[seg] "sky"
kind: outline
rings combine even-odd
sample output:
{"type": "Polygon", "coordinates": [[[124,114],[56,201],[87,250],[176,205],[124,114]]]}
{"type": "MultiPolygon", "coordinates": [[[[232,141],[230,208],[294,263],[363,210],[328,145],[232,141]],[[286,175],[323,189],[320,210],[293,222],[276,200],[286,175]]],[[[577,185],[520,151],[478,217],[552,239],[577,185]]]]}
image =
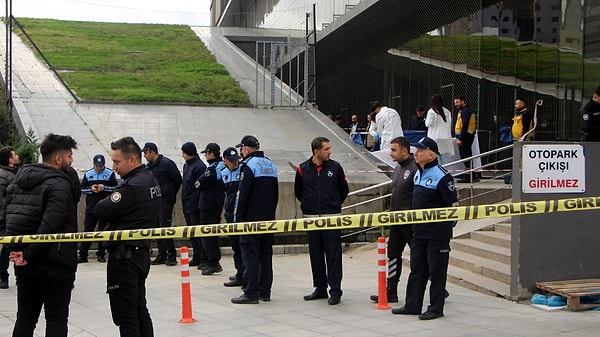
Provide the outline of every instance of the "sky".
{"type": "MultiPolygon", "coordinates": [[[[12,15],[17,18],[21,17],[36,18],[46,18],[63,20],[109,22],[179,24],[199,26],[210,26],[210,0],[114,0],[7,0],[12,2],[12,15]]],[[[0,10],[1,16],[5,16],[5,2],[0,10]]]]}

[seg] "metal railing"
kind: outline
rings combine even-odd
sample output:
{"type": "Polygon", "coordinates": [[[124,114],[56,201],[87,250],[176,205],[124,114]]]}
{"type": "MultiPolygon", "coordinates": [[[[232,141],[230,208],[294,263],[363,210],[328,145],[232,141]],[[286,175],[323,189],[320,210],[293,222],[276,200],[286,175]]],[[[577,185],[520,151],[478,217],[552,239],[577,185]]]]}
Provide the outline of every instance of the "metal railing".
{"type": "MultiPolygon", "coordinates": [[[[512,162],[512,154],[513,144],[512,144],[466,158],[441,165],[444,167],[450,167],[457,164],[462,164],[466,162],[471,162],[470,169],[454,172],[453,177],[468,175],[470,183],[466,186],[456,189],[458,190],[469,189],[469,195],[465,198],[458,200],[462,204],[467,201],[472,205],[475,198],[498,191],[498,190],[510,188],[510,186],[504,186],[496,188],[487,188],[482,192],[475,194],[477,187],[485,184],[491,181],[503,179],[512,174],[512,169],[496,169],[501,163],[512,162]],[[473,161],[482,158],[488,158],[487,163],[474,168],[473,161]],[[511,154],[501,159],[488,160],[497,154],[506,152],[510,151],[511,154]],[[485,179],[475,179],[480,173],[486,173],[485,179]]],[[[392,180],[370,186],[350,192],[348,196],[354,196],[376,189],[383,187],[391,186],[392,180]]],[[[343,206],[341,210],[346,210],[355,207],[363,205],[376,201],[391,197],[391,192],[383,195],[349,205],[343,206]]],[[[377,227],[373,227],[346,234],[342,238],[366,232],[377,227]]]]}

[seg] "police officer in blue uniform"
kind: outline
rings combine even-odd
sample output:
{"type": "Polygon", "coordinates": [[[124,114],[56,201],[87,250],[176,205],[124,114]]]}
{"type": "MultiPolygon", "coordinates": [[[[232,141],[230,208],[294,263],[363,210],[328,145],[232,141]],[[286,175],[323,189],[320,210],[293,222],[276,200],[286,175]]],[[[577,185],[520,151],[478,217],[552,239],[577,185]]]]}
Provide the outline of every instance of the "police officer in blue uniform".
{"type": "MultiPolygon", "coordinates": [[[[240,143],[235,146],[241,148],[240,152],[244,159],[242,163],[234,221],[239,222],[274,220],[278,199],[278,173],[276,165],[264,156],[263,151],[259,151],[259,142],[256,137],[248,135],[243,137],[240,143]]],[[[257,304],[261,301],[270,301],[271,289],[273,277],[272,261],[274,234],[250,234],[240,236],[240,243],[244,268],[243,283],[243,294],[238,297],[232,298],[231,302],[237,304],[257,304]]]]}
{"type": "MultiPolygon", "coordinates": [[[[300,201],[304,217],[315,217],[337,215],[341,214],[341,206],[349,192],[348,186],[343,168],[338,162],[330,159],[331,147],[329,140],[324,137],[316,137],[311,143],[312,156],[297,167],[294,189],[296,198],[300,201]]],[[[342,278],[342,259],[341,232],[338,228],[331,230],[319,230],[307,232],[307,236],[314,289],[313,293],[304,296],[304,300],[312,300],[328,298],[327,287],[329,284],[331,297],[327,300],[330,305],[339,305],[342,294],[341,284],[342,278]]]]}
{"type": "MultiPolygon", "coordinates": [[[[394,308],[391,313],[409,315],[419,315],[419,320],[429,320],[443,317],[443,312],[445,300],[445,290],[450,249],[449,242],[452,236],[452,231],[455,221],[444,221],[442,222],[422,223],[413,225],[413,237],[410,254],[410,266],[411,270],[407,284],[405,305],[400,308],[394,308]],[[421,313],[425,289],[429,279],[431,280],[430,289],[430,304],[425,312],[421,313]]],[[[437,144],[434,140],[428,137],[423,137],[419,142],[411,144],[417,149],[414,156],[419,168],[414,177],[413,209],[442,208],[454,206],[459,206],[453,178],[445,169],[438,164],[437,156],[439,152],[437,144]]]]}
{"type": "MultiPolygon", "coordinates": [[[[151,228],[156,227],[161,203],[161,188],[152,173],[141,163],[141,149],[132,137],[126,137],[111,143],[113,168],[123,178],[123,183],[108,197],[98,202],[94,214],[101,220],[108,222],[107,230],[127,230],[151,228]]],[[[106,243],[109,254],[107,265],[107,291],[109,298],[113,321],[118,326],[121,336],[129,336],[150,337],[154,336],[152,321],[146,305],[146,293],[145,282],[150,269],[150,240],[127,240],[125,241],[113,241],[106,243]]]]}
{"type": "MultiPolygon", "coordinates": [[[[220,170],[225,189],[226,197],[224,205],[224,214],[226,222],[230,223],[234,222],[235,202],[238,189],[240,172],[239,157],[238,152],[235,147],[228,147],[222,154],[223,159],[222,163],[223,165],[220,170]]],[[[240,235],[231,235],[229,236],[233,254],[234,266],[236,270],[236,274],[231,276],[229,281],[224,283],[224,286],[228,287],[241,286],[243,283],[243,267],[240,244],[239,243],[240,235]]]]}
{"type": "MultiPolygon", "coordinates": [[[[86,194],[86,204],[84,226],[84,231],[89,232],[94,231],[97,225],[99,231],[103,231],[106,225],[105,221],[98,221],[94,214],[94,210],[98,202],[111,194],[117,186],[118,182],[115,173],[110,169],[105,166],[105,157],[101,154],[96,154],[93,159],[93,168],[86,171],[81,183],[81,193],[86,194]]],[[[82,242],[79,254],[78,263],[84,263],[88,262],[88,251],[92,242],[82,242]]],[[[98,242],[98,249],[96,253],[98,262],[106,262],[105,255],[105,248],[102,242],[98,242]]]]}
{"type": "MultiPolygon", "coordinates": [[[[200,224],[218,224],[221,220],[221,215],[225,198],[225,194],[223,182],[221,178],[221,170],[217,168],[221,162],[220,151],[220,146],[215,143],[208,143],[203,151],[201,151],[208,163],[205,173],[198,178],[195,183],[195,187],[200,191],[198,207],[200,211],[200,224]]],[[[202,271],[202,275],[209,275],[223,271],[220,262],[221,256],[218,236],[207,236],[201,238],[208,265],[202,271]]]]}

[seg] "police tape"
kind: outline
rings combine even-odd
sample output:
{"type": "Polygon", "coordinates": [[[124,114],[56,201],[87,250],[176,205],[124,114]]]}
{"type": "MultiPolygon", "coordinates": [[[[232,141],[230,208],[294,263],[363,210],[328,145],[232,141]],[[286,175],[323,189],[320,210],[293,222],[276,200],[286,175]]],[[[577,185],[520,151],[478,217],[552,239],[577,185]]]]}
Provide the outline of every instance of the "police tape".
{"type": "Polygon", "coordinates": [[[590,210],[600,210],[600,196],[579,198],[535,201],[483,205],[382,212],[312,218],[217,224],[173,227],[90,232],[21,235],[15,236],[0,236],[0,243],[9,244],[51,242],[83,242],[161,239],[169,238],[174,239],[200,237],[253,234],[288,233],[303,231],[338,229],[361,229],[369,227],[397,225],[407,225],[449,221],[460,221],[501,217],[590,210]]]}

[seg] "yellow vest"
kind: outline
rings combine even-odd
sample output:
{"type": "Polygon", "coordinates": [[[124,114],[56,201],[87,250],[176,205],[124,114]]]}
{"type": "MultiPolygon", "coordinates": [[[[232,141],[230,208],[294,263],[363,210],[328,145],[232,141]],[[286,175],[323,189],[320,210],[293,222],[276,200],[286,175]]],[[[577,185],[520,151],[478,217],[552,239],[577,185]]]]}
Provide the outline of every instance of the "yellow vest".
{"type": "MultiPolygon", "coordinates": [[[[468,130],[469,133],[475,133],[476,129],[476,114],[472,113],[469,119],[468,130]]],[[[462,129],[463,124],[462,119],[460,114],[460,110],[459,109],[459,113],[455,126],[455,132],[456,134],[460,134],[462,129]]]]}

